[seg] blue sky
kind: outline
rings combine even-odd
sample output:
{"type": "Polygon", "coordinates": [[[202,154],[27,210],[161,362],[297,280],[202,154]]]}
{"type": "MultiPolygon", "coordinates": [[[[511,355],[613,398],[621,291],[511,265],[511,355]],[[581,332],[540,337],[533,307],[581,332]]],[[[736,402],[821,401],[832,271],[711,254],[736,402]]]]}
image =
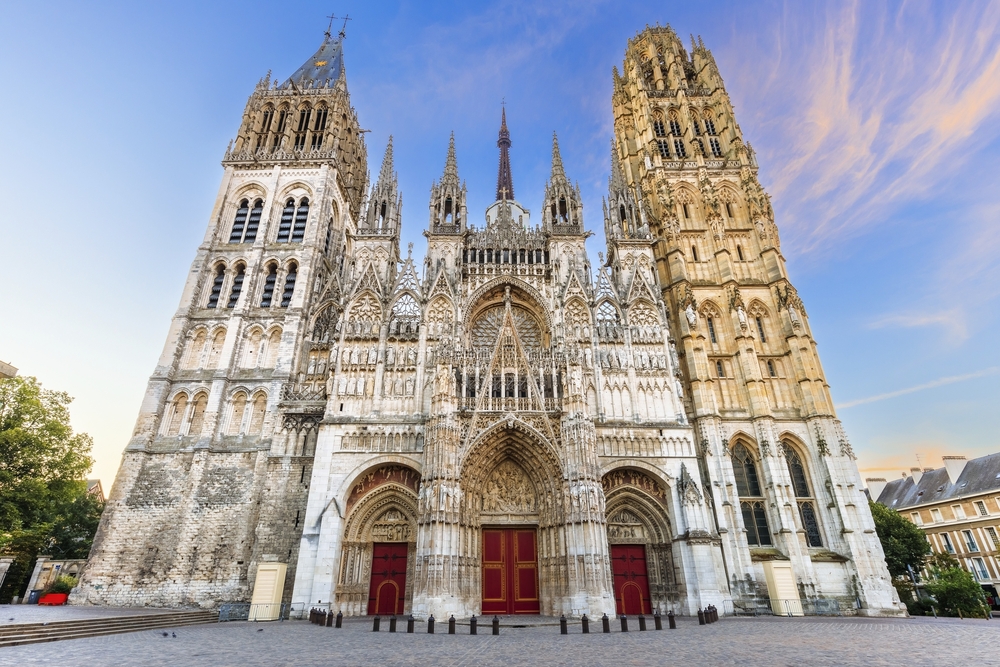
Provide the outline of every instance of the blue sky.
{"type": "MultiPolygon", "coordinates": [[[[995,418],[1000,412],[1000,182],[1000,4],[980,2],[758,2],[573,2],[243,2],[101,3],[41,2],[6,4],[0,24],[0,76],[6,91],[0,110],[0,289],[0,359],[74,396],[73,425],[95,437],[96,473],[110,486],[219,186],[221,159],[255,83],[269,70],[284,79],[316,50],[331,11],[352,16],[345,48],[349,89],[367,135],[371,171],[375,173],[391,133],[404,201],[404,238],[421,255],[430,184],[443,170],[449,132],[455,131],[460,175],[469,185],[471,212],[478,216],[493,198],[499,106],[505,98],[513,142],[512,167],[518,200],[537,211],[549,170],[551,133],[557,130],[567,172],[583,189],[586,226],[601,231],[600,204],[609,171],[611,67],[622,62],[627,39],[648,24],[670,23],[680,35],[700,34],[717,59],[745,136],[758,152],[761,180],[772,196],[790,275],[803,297],[831,387],[864,475],[897,475],[917,463],[939,467],[941,454],[979,455],[1000,450],[995,418]]],[[[595,257],[604,239],[590,243],[595,257]]]]}

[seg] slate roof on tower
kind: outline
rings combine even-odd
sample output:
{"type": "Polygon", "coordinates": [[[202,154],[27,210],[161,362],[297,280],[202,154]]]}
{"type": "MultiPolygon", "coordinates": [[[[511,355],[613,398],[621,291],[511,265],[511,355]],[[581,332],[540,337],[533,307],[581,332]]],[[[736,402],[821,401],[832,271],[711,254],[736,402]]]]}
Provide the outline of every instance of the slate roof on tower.
{"type": "Polygon", "coordinates": [[[285,82],[282,87],[292,84],[303,87],[314,81],[318,82],[335,81],[339,79],[343,66],[343,35],[333,38],[327,33],[322,44],[316,53],[291,75],[285,82]]]}

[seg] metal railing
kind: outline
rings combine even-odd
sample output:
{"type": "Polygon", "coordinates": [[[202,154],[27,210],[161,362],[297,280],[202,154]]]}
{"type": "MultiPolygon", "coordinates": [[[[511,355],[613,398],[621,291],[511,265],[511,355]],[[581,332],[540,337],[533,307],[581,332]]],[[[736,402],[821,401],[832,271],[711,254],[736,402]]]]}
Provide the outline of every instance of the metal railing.
{"type": "Polygon", "coordinates": [[[267,621],[276,620],[283,621],[289,618],[291,607],[289,603],[225,603],[219,606],[219,622],[230,621],[267,621]]]}
{"type": "Polygon", "coordinates": [[[835,599],[787,599],[753,598],[735,598],[731,601],[726,601],[724,605],[724,615],[741,616],[838,616],[842,615],[841,604],[835,599]]]}

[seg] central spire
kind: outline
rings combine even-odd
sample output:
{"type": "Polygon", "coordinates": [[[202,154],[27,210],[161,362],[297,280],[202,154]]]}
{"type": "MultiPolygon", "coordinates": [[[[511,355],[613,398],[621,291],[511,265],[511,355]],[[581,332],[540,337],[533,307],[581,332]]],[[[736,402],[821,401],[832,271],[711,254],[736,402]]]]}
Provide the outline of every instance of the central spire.
{"type": "Polygon", "coordinates": [[[514,199],[514,192],[512,180],[509,156],[509,148],[511,145],[510,135],[506,124],[505,107],[502,112],[502,117],[498,140],[497,144],[500,149],[496,199],[497,201],[514,199]]]}

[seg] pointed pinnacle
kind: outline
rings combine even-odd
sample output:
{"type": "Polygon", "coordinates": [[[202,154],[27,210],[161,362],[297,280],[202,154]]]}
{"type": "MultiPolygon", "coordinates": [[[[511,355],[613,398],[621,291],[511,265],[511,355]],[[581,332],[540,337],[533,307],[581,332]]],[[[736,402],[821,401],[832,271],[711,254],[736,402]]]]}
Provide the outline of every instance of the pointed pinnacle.
{"type": "Polygon", "coordinates": [[[452,131],[450,136],[449,145],[444,173],[444,178],[442,179],[442,183],[447,180],[451,181],[452,180],[457,183],[458,179],[457,162],[456,158],[454,132],[452,131]]]}
{"type": "Polygon", "coordinates": [[[565,179],[566,177],[558,143],[557,134],[553,132],[552,165],[552,172],[551,179],[554,183],[557,178],[565,179]]]}
{"type": "Polygon", "coordinates": [[[379,177],[379,181],[386,184],[392,180],[393,164],[393,137],[390,135],[387,145],[379,177]]]}

